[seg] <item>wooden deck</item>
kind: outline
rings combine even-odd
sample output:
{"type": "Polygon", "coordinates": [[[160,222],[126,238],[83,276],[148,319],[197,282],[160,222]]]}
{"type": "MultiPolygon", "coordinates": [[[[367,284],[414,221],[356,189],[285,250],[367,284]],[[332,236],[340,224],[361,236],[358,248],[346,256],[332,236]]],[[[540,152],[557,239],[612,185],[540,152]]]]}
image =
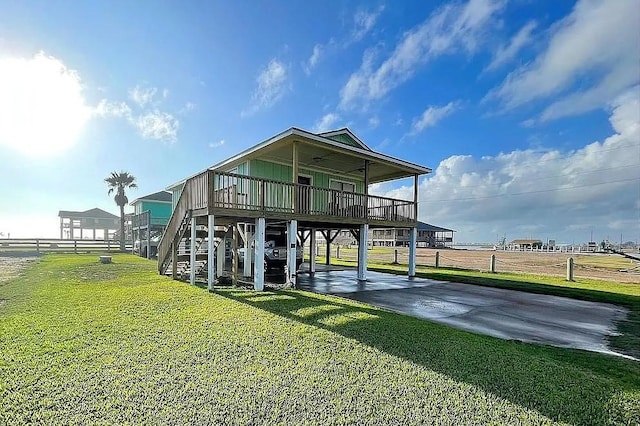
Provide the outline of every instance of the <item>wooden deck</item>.
{"type": "Polygon", "coordinates": [[[173,240],[181,238],[180,233],[190,218],[212,214],[218,217],[236,220],[263,217],[272,220],[286,220],[295,219],[304,225],[338,229],[367,223],[373,226],[402,227],[414,227],[416,223],[415,202],[358,193],[342,191],[286,182],[208,170],[187,180],[158,249],[159,261],[163,262],[168,255],[173,240]]]}

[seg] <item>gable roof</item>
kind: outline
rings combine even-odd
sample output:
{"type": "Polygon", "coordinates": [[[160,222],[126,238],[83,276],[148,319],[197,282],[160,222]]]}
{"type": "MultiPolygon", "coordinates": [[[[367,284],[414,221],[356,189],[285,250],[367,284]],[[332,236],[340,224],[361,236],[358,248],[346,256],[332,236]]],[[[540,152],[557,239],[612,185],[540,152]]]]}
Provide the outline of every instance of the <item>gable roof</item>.
{"type": "Polygon", "coordinates": [[[316,134],[322,136],[347,145],[353,146],[372,151],[369,147],[347,128],[340,129],[316,134]]]}
{"type": "Polygon", "coordinates": [[[420,231],[424,231],[443,232],[456,232],[456,231],[449,229],[436,226],[422,222],[419,221],[417,225],[417,229],[420,231]]]}
{"type": "Polygon", "coordinates": [[[163,190],[158,192],[141,197],[137,198],[128,204],[133,205],[142,201],[151,201],[156,202],[171,203],[172,199],[172,193],[163,190]]]}
{"type": "MultiPolygon", "coordinates": [[[[283,155],[291,155],[291,145],[295,142],[304,143],[304,148],[299,151],[302,155],[306,155],[313,168],[326,170],[333,173],[354,175],[361,171],[363,164],[343,170],[337,168],[338,164],[343,163],[350,159],[368,160],[372,165],[369,176],[371,183],[382,182],[405,177],[430,173],[432,169],[373,151],[366,147],[348,145],[325,136],[312,133],[295,127],[292,127],[236,155],[211,166],[206,170],[227,170],[252,159],[265,159],[266,161],[289,162],[283,155]],[[325,162],[326,166],[314,163],[316,157],[325,162]],[[313,155],[313,150],[327,155],[313,155]],[[333,157],[329,161],[324,161],[328,155],[333,157]]],[[[199,172],[189,177],[171,185],[166,188],[170,190],[179,186],[191,177],[196,176],[203,172],[199,172]]],[[[308,163],[300,162],[300,168],[309,167],[308,163]]],[[[341,130],[344,135],[351,134],[341,130]]]]}
{"type": "Polygon", "coordinates": [[[119,216],[110,213],[98,208],[94,208],[83,212],[77,211],[70,211],[60,210],[58,216],[66,218],[82,218],[105,219],[119,219],[119,216]]]}

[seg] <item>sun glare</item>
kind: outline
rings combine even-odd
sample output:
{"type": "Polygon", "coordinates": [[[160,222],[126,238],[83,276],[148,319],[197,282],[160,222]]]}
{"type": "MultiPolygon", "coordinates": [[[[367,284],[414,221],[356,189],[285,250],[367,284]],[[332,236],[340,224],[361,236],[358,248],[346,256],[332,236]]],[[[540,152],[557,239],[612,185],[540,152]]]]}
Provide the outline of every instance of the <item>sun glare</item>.
{"type": "Polygon", "coordinates": [[[76,71],[69,69],[59,59],[39,53],[32,58],[22,58],[0,57],[0,144],[32,156],[43,156],[68,149],[75,143],[85,123],[91,117],[91,108],[86,105],[83,97],[81,81],[76,71]]]}

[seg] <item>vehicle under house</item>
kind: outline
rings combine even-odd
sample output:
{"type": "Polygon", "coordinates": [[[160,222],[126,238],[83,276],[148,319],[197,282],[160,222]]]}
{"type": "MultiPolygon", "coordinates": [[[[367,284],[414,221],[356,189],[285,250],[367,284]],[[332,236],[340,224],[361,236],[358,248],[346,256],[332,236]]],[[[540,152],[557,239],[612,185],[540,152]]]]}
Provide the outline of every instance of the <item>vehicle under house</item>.
{"type": "Polygon", "coordinates": [[[263,290],[265,281],[265,236],[274,228],[282,229],[287,238],[285,280],[295,286],[296,270],[296,250],[309,243],[309,274],[316,271],[316,234],[322,235],[326,241],[325,262],[329,264],[330,244],[341,230],[349,230],[359,242],[357,279],[366,281],[367,247],[366,241],[370,228],[406,228],[410,234],[409,275],[415,276],[418,204],[418,177],[431,172],[429,168],[373,151],[347,129],[317,134],[296,128],[291,128],[168,188],[172,195],[172,214],[158,249],[158,272],[177,278],[187,276],[192,284],[199,277],[205,279],[211,291],[217,279],[223,274],[253,282],[255,290],[263,290]],[[369,195],[369,185],[412,177],[414,189],[412,201],[369,195]],[[237,248],[245,246],[242,272],[238,269],[237,248]],[[225,260],[231,252],[232,261],[225,260]]]}

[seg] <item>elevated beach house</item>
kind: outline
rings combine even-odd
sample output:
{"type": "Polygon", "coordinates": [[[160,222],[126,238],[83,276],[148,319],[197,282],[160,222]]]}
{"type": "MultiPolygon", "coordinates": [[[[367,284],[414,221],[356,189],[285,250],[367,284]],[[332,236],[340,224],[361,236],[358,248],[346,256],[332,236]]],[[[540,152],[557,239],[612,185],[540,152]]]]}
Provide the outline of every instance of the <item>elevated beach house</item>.
{"type": "MultiPolygon", "coordinates": [[[[194,284],[198,275],[206,277],[210,290],[225,266],[225,242],[231,241],[232,249],[244,245],[243,275],[254,283],[254,289],[263,290],[265,280],[265,235],[276,226],[286,235],[286,280],[295,285],[296,267],[296,248],[309,241],[310,257],[308,272],[315,273],[315,238],[318,233],[326,239],[327,261],[330,252],[329,245],[341,230],[349,230],[359,242],[357,279],[366,281],[367,239],[369,228],[404,228],[409,234],[410,243],[409,276],[415,275],[419,176],[431,172],[429,168],[373,151],[347,128],[318,134],[295,128],[291,128],[168,188],[172,195],[172,214],[158,249],[158,272],[170,274],[175,278],[184,273],[194,284]],[[414,188],[412,200],[392,199],[369,194],[370,184],[412,177],[414,188]]],[[[227,250],[231,255],[231,275],[239,277],[238,250],[227,250]]]]}

